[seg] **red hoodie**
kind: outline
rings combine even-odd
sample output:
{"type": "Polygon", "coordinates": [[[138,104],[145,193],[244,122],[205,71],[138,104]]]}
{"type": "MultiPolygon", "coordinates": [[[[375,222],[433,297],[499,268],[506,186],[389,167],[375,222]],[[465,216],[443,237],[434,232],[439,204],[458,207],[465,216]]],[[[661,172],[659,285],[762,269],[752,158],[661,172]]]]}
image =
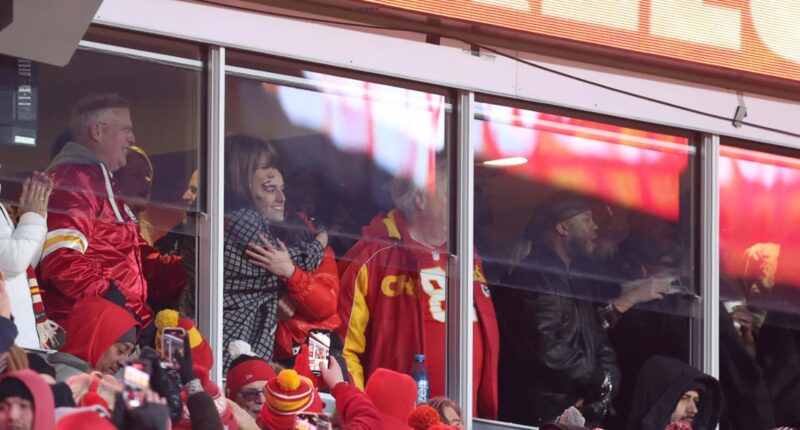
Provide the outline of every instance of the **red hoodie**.
{"type": "Polygon", "coordinates": [[[367,395],[354,386],[345,382],[341,382],[331,389],[331,393],[336,401],[336,409],[340,417],[344,427],[351,430],[364,430],[383,429],[381,416],[376,407],[367,395]]]}
{"type": "Polygon", "coordinates": [[[31,430],[50,430],[54,428],[55,424],[55,405],[52,392],[48,383],[37,373],[29,369],[23,369],[18,371],[8,373],[2,378],[13,378],[22,382],[31,394],[33,399],[33,403],[34,415],[31,430]]]}
{"type": "MultiPolygon", "coordinates": [[[[356,386],[361,387],[375,369],[382,367],[405,373],[411,372],[414,354],[424,353],[426,357],[426,366],[429,376],[431,397],[444,395],[445,375],[445,296],[447,254],[444,249],[433,250],[410,239],[403,215],[397,210],[378,215],[363,231],[363,237],[342,259],[340,265],[341,280],[338,312],[343,324],[338,332],[345,341],[343,353],[356,386]]],[[[475,307],[473,315],[474,327],[474,364],[473,403],[477,416],[492,419],[497,418],[497,370],[499,351],[498,329],[493,305],[482,272],[481,261],[475,253],[473,292],[475,307]]]]}
{"type": "Polygon", "coordinates": [[[105,352],[112,346],[127,332],[133,327],[137,326],[137,322],[127,310],[109,301],[99,297],[88,297],[78,301],[72,309],[65,328],[67,332],[66,342],[61,351],[72,355],[89,363],[94,370],[98,362],[105,352]]]}

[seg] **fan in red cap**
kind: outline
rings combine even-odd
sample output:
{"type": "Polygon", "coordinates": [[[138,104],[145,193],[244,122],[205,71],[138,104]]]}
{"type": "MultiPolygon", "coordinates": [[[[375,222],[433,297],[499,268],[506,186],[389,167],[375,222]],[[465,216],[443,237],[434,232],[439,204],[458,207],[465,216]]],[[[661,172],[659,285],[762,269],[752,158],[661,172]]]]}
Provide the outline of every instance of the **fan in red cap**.
{"type": "Polygon", "coordinates": [[[323,406],[316,389],[312,382],[307,378],[299,375],[296,371],[289,369],[281,371],[276,377],[269,380],[265,388],[266,392],[266,404],[262,409],[258,419],[259,427],[274,430],[294,430],[295,415],[303,413],[310,414],[321,414],[323,406]]]}
{"type": "Polygon", "coordinates": [[[264,360],[254,354],[249,344],[240,340],[234,340],[228,347],[232,362],[227,374],[226,387],[226,396],[240,406],[254,418],[258,416],[265,403],[265,387],[268,381],[276,376],[272,366],[264,360]]]}

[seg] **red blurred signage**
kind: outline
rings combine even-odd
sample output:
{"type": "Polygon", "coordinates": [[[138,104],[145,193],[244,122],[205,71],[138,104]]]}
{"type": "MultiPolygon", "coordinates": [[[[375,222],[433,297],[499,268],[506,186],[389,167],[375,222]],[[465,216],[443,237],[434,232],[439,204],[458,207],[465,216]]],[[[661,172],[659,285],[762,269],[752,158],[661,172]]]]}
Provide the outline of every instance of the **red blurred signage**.
{"type": "Polygon", "coordinates": [[[800,1],[788,0],[437,0],[358,0],[367,3],[378,4],[398,9],[550,37],[598,46],[622,49],[631,52],[741,72],[800,82],[800,1]]]}

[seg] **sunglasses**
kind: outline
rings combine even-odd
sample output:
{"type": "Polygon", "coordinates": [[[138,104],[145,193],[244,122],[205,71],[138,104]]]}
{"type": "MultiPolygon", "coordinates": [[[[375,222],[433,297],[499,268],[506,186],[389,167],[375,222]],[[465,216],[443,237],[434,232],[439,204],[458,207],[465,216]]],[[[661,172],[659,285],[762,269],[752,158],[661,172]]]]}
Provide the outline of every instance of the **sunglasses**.
{"type": "Polygon", "coordinates": [[[265,393],[263,389],[248,389],[244,390],[240,390],[239,395],[243,400],[248,401],[256,401],[261,397],[265,397],[265,393]]]}

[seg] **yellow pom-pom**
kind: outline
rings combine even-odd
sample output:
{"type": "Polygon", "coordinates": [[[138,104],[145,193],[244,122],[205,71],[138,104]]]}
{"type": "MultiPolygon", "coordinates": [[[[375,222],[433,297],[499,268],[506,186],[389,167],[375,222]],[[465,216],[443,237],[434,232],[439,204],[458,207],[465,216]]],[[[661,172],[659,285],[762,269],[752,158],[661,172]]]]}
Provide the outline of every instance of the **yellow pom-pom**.
{"type": "Polygon", "coordinates": [[[287,369],[282,371],[278,374],[277,379],[278,385],[284,390],[289,391],[293,391],[297,389],[301,384],[301,380],[299,376],[295,370],[287,369]]]}
{"type": "Polygon", "coordinates": [[[165,327],[178,327],[179,314],[176,310],[168,309],[164,309],[157,314],[155,320],[155,324],[158,329],[162,329],[165,327]]]}

